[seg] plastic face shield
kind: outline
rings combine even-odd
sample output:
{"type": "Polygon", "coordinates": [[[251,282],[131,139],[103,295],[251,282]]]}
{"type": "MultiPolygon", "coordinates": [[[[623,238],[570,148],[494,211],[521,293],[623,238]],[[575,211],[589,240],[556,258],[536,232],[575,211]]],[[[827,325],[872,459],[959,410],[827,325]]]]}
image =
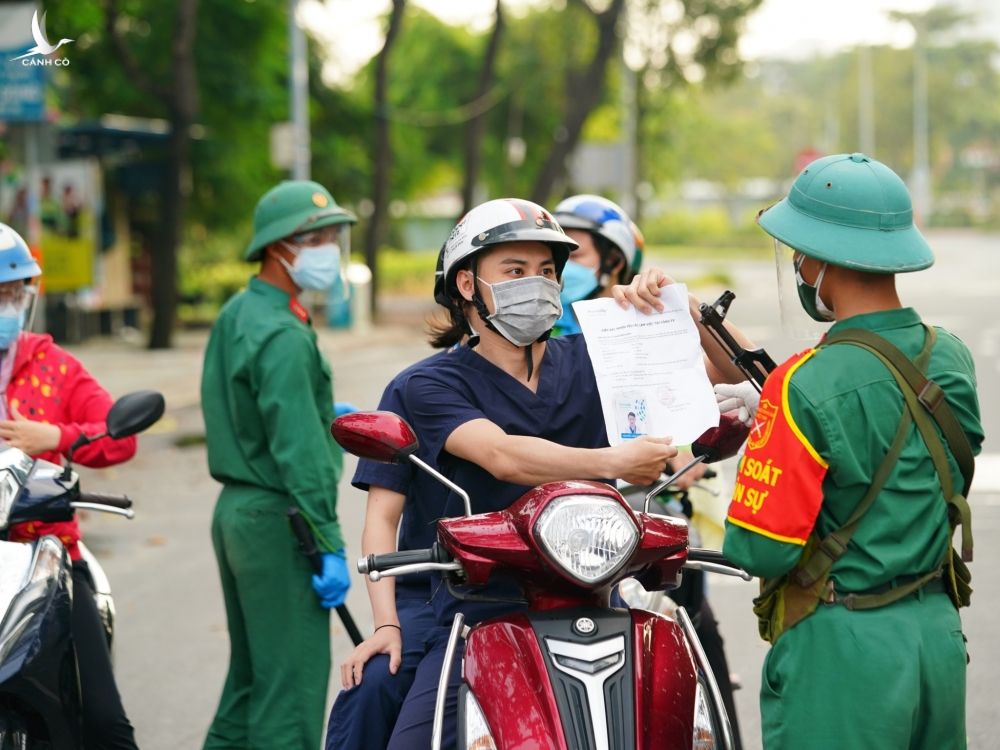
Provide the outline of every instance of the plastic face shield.
{"type": "Polygon", "coordinates": [[[25,284],[21,281],[0,285],[0,309],[9,308],[24,313],[24,321],[23,330],[31,330],[37,306],[38,294],[38,287],[31,284],[25,284]]]}
{"type": "Polygon", "coordinates": [[[289,242],[297,247],[306,247],[315,246],[332,242],[338,246],[340,254],[340,265],[339,278],[334,283],[330,291],[330,295],[336,295],[341,301],[349,301],[351,294],[351,286],[348,282],[346,273],[351,261],[351,224],[345,222],[310,230],[306,229],[298,232],[289,237],[289,242]]]}
{"type": "Polygon", "coordinates": [[[778,297],[783,336],[788,339],[809,343],[816,343],[825,333],[829,325],[814,321],[804,310],[799,299],[794,262],[795,249],[774,238],[775,259],[778,287],[778,297]]]}

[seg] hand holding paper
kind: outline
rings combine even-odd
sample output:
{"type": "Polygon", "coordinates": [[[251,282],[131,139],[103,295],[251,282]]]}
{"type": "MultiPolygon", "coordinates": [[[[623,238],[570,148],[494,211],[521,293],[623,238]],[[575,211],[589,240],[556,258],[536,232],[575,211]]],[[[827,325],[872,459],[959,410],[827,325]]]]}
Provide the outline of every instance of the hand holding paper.
{"type": "Polygon", "coordinates": [[[610,444],[614,446],[642,435],[661,437],[672,436],[676,445],[688,444],[707,429],[719,425],[719,413],[705,367],[697,329],[689,311],[686,285],[672,283],[661,271],[660,276],[644,275],[636,296],[654,299],[660,311],[653,311],[653,303],[647,300],[648,315],[631,306],[624,310],[615,300],[605,298],[574,303],[573,308],[586,339],[600,394],[610,444]],[[657,286],[665,278],[666,287],[657,286]]]}

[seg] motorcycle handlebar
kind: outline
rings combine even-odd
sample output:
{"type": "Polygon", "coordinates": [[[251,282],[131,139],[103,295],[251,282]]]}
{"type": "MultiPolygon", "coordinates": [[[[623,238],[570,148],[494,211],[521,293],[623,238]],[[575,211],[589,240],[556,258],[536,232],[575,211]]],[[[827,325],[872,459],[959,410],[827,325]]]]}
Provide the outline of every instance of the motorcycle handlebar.
{"type": "Polygon", "coordinates": [[[79,498],[79,502],[110,506],[126,510],[131,508],[133,504],[131,499],[125,495],[119,495],[91,492],[81,492],[79,498]]]}
{"type": "Polygon", "coordinates": [[[429,563],[445,563],[450,562],[451,558],[447,551],[435,543],[431,548],[414,550],[406,550],[363,557],[358,560],[358,572],[366,575],[373,572],[384,572],[400,566],[429,563]]]}
{"type": "Polygon", "coordinates": [[[692,569],[731,575],[740,577],[749,582],[753,577],[737,565],[725,558],[721,552],[714,550],[702,548],[689,547],[685,566],[692,569]]]}

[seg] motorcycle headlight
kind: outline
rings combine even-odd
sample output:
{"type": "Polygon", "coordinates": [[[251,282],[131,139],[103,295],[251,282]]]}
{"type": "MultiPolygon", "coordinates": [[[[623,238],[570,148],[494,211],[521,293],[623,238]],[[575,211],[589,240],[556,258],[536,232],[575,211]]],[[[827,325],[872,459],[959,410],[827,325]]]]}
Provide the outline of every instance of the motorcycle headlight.
{"type": "Polygon", "coordinates": [[[497,750],[497,746],[481,709],[471,690],[464,690],[464,741],[461,746],[465,750],[497,750]]]}
{"type": "Polygon", "coordinates": [[[692,750],[716,750],[717,746],[716,739],[716,727],[706,694],[706,689],[699,678],[696,688],[692,750]]]}
{"type": "Polygon", "coordinates": [[[608,497],[581,495],[566,495],[555,499],[543,510],[535,524],[534,534],[552,560],[573,577],[586,584],[597,584],[609,578],[628,560],[638,541],[639,531],[633,518],[623,506],[608,497]]]}

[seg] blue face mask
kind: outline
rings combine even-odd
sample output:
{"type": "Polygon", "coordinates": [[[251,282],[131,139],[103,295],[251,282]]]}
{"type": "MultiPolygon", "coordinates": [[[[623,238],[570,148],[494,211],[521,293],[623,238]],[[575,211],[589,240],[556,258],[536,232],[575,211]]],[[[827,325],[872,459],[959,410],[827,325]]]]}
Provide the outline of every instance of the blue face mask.
{"type": "Polygon", "coordinates": [[[583,300],[598,287],[598,279],[595,270],[569,259],[563,268],[562,277],[563,288],[560,294],[560,299],[564,308],[568,308],[573,302],[583,300]]]}
{"type": "Polygon", "coordinates": [[[22,329],[25,321],[25,311],[16,311],[9,305],[0,310],[0,350],[6,351],[13,345],[22,329]]]}
{"type": "Polygon", "coordinates": [[[287,270],[291,279],[300,289],[321,291],[329,289],[333,284],[340,272],[340,248],[334,243],[326,243],[322,245],[298,248],[294,261],[291,265],[282,258],[280,260],[287,270]]]}

